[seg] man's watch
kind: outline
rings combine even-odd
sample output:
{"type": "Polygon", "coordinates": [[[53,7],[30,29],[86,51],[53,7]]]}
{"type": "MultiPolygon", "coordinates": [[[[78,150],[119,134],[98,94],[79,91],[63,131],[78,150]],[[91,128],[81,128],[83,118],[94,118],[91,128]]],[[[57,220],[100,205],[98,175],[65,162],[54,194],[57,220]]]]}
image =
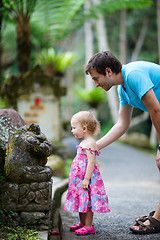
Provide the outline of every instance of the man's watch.
{"type": "Polygon", "coordinates": [[[160,152],[160,144],[158,147],[158,151],[160,152]]]}

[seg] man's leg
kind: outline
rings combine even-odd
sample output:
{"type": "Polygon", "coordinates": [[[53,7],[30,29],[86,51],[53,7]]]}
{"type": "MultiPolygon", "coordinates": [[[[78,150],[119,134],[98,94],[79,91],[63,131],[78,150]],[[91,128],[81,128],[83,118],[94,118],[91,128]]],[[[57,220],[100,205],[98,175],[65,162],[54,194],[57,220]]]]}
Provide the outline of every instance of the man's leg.
{"type": "MultiPolygon", "coordinates": [[[[160,202],[159,205],[156,211],[153,216],[153,218],[154,218],[159,221],[160,221],[160,202]]],[[[148,220],[147,220],[144,222],[142,223],[147,226],[148,225],[150,225],[150,221],[148,220]]],[[[136,230],[139,230],[139,226],[133,226],[132,228],[136,230]]],[[[146,229],[145,227],[144,230],[146,229]]]]}
{"type": "Polygon", "coordinates": [[[160,221],[160,202],[158,208],[156,211],[153,216],[153,217],[159,221],[160,221]]]}

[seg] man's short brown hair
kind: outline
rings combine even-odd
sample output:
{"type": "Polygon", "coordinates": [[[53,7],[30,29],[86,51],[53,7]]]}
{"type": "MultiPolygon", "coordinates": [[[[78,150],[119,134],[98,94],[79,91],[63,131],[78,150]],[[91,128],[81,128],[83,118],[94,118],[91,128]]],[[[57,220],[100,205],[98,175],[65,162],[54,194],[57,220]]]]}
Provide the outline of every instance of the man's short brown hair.
{"type": "Polygon", "coordinates": [[[121,70],[122,69],[122,65],[118,59],[109,51],[104,51],[100,53],[96,53],[89,61],[85,68],[85,73],[88,74],[89,74],[91,70],[95,69],[98,73],[105,75],[106,75],[106,69],[107,67],[111,69],[113,73],[114,73],[118,74],[121,70]]]}

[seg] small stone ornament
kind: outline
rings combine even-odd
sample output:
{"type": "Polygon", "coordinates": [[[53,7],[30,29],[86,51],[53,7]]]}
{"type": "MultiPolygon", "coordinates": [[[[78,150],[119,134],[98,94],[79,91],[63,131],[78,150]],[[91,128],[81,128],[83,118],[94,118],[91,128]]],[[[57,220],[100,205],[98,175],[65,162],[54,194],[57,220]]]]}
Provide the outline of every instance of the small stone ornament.
{"type": "Polygon", "coordinates": [[[47,162],[47,158],[52,152],[52,144],[41,131],[38,124],[30,124],[20,128],[11,135],[8,142],[6,153],[5,165],[4,168],[7,181],[14,183],[26,183],[41,182],[45,182],[50,181],[53,172],[51,168],[47,166],[45,166],[47,162]]]}

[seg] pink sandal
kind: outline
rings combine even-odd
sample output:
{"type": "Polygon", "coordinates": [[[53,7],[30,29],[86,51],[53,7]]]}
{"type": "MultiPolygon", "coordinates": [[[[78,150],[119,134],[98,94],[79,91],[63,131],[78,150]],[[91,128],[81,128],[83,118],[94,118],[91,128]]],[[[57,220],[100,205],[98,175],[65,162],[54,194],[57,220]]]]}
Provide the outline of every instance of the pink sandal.
{"type": "Polygon", "coordinates": [[[75,223],[75,225],[70,227],[70,231],[73,231],[74,233],[74,231],[79,229],[83,227],[84,225],[83,226],[80,222],[77,226],[75,223]]]}
{"type": "Polygon", "coordinates": [[[94,234],[95,232],[95,228],[93,224],[92,228],[89,228],[86,226],[83,227],[78,230],[75,231],[76,236],[77,235],[81,235],[94,234]]]}
{"type": "Polygon", "coordinates": [[[51,230],[50,235],[59,235],[59,231],[52,231],[51,230]]]}

